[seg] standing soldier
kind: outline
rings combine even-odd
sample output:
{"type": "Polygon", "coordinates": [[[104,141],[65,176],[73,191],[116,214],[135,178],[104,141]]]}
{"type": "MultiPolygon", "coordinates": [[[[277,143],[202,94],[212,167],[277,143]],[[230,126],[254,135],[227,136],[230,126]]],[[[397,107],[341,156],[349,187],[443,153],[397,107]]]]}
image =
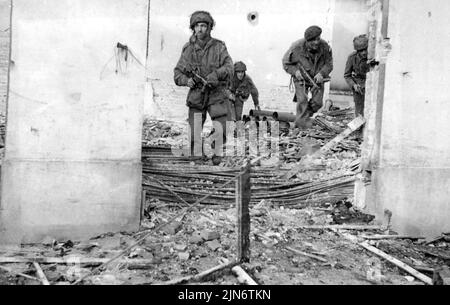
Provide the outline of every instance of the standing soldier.
{"type": "Polygon", "coordinates": [[[231,81],[230,88],[230,94],[229,98],[234,102],[234,109],[230,109],[235,111],[235,119],[238,121],[242,120],[242,115],[244,102],[245,102],[251,94],[255,109],[260,110],[259,101],[259,94],[257,89],[254,83],[250,77],[246,73],[246,65],[242,62],[236,62],[234,65],[234,75],[231,81]]]}
{"type": "Polygon", "coordinates": [[[198,150],[200,144],[203,149],[201,135],[207,112],[213,121],[219,122],[222,127],[223,140],[225,141],[227,116],[228,116],[227,96],[225,91],[231,77],[233,69],[233,62],[227,50],[225,43],[217,39],[211,37],[211,31],[214,27],[215,23],[210,13],[203,11],[196,11],[191,15],[190,22],[190,27],[193,33],[188,43],[183,47],[181,56],[174,70],[174,80],[176,85],[189,87],[186,104],[189,108],[188,120],[190,128],[190,132],[191,154],[202,155],[202,150],[198,150]],[[194,117],[200,117],[197,123],[194,117]]]}
{"type": "Polygon", "coordinates": [[[291,81],[293,80],[296,94],[293,101],[297,103],[297,114],[296,126],[302,128],[309,128],[313,125],[310,117],[322,107],[324,92],[324,82],[329,81],[329,76],[333,69],[332,50],[328,43],[321,39],[322,29],[317,26],[311,26],[305,31],[304,38],[293,43],[283,57],[282,62],[284,70],[291,75],[291,81]],[[312,96],[310,102],[308,99],[308,91],[312,96]]]}
{"type": "Polygon", "coordinates": [[[366,35],[361,35],[354,38],[353,43],[356,51],[351,54],[348,58],[346,65],[344,77],[348,84],[352,88],[355,107],[355,115],[358,116],[359,115],[364,116],[364,108],[365,90],[366,74],[369,70],[369,66],[367,62],[368,52],[367,53],[368,45],[368,39],[366,35]]]}

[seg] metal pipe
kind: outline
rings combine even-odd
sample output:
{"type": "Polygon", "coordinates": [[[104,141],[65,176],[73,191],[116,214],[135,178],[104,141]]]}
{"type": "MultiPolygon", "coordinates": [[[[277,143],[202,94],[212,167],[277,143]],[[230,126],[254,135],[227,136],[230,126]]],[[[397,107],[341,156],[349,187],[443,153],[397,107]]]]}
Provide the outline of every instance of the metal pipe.
{"type": "Polygon", "coordinates": [[[292,114],[293,113],[281,112],[274,112],[273,114],[273,118],[278,121],[287,122],[295,122],[296,120],[296,115],[292,114]]]}
{"type": "Polygon", "coordinates": [[[249,116],[254,117],[260,117],[267,116],[272,117],[274,112],[273,111],[261,110],[250,110],[249,115],[249,116]]]}

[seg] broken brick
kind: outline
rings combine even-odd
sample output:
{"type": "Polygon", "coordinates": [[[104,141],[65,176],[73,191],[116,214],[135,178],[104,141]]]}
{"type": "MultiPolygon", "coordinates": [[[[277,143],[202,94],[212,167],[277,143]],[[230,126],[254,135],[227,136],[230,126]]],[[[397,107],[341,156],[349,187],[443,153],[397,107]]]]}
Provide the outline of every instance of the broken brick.
{"type": "Polygon", "coordinates": [[[182,244],[176,244],[174,247],[175,250],[180,251],[185,251],[187,247],[186,245],[182,244]]]}
{"type": "Polygon", "coordinates": [[[169,235],[174,235],[181,230],[182,223],[177,221],[174,221],[170,223],[162,228],[162,231],[169,235]]]}
{"type": "Polygon", "coordinates": [[[214,231],[210,231],[206,230],[201,233],[201,237],[206,241],[210,241],[213,240],[218,239],[220,238],[220,234],[218,232],[214,231]]]}
{"type": "Polygon", "coordinates": [[[180,260],[184,260],[185,261],[189,259],[190,257],[190,253],[188,252],[180,252],[182,253],[178,253],[178,257],[180,260]]]}
{"type": "Polygon", "coordinates": [[[212,240],[214,241],[210,241],[206,242],[206,244],[212,251],[216,251],[217,249],[221,247],[221,244],[216,240],[212,240]]]}

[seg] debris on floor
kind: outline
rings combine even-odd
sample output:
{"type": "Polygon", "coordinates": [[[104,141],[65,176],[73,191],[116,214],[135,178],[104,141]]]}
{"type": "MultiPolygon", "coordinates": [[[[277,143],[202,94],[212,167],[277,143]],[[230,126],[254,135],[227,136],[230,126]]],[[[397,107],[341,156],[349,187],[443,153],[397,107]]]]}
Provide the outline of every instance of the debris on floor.
{"type": "Polygon", "coordinates": [[[37,284],[66,285],[79,284],[114,285],[131,284],[135,285],[211,283],[217,285],[261,284],[286,285],[326,284],[335,285],[349,284],[376,285],[384,284],[399,285],[449,284],[450,234],[444,234],[432,240],[426,240],[419,236],[400,236],[374,223],[374,217],[360,211],[352,205],[354,181],[359,169],[360,139],[354,136],[348,137],[318,159],[307,158],[340,133],[353,118],[352,110],[344,109],[329,112],[318,118],[314,129],[304,131],[292,130],[280,137],[280,159],[274,160],[269,156],[251,168],[250,235],[250,262],[238,264],[235,260],[237,255],[238,218],[235,202],[235,183],[222,187],[240,172],[241,160],[225,156],[218,166],[213,166],[210,159],[172,156],[171,145],[181,142],[182,128],[169,122],[144,120],[142,157],[143,167],[143,188],[147,191],[143,208],[144,216],[140,231],[133,234],[119,233],[107,233],[87,241],[56,240],[49,235],[39,244],[0,249],[0,284],[32,285],[37,284]],[[308,165],[291,179],[282,178],[282,174],[290,171],[301,160],[307,160],[308,165]],[[188,206],[201,201],[196,207],[188,206]],[[371,252],[383,253],[384,257],[371,252]]]}

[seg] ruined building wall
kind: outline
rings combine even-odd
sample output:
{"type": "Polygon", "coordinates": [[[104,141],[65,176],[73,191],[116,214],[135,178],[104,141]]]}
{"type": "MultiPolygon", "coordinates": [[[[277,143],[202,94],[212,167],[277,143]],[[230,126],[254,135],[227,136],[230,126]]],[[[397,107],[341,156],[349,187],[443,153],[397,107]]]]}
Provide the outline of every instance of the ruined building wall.
{"type": "Polygon", "coordinates": [[[0,0],[0,113],[4,114],[5,110],[6,103],[7,83],[8,64],[9,60],[10,38],[10,0],[0,0]]]}
{"type": "Polygon", "coordinates": [[[2,163],[0,218],[0,241],[19,242],[38,242],[47,235],[57,239],[74,239],[91,237],[104,232],[135,230],[139,227],[141,184],[141,143],[145,74],[145,60],[147,29],[148,2],[140,0],[55,0],[39,1],[15,0],[12,17],[12,59],[15,65],[11,67],[5,157],[2,163]],[[128,45],[136,58],[114,52],[117,42],[128,45]]]}
{"type": "Polygon", "coordinates": [[[450,2],[437,0],[426,1],[416,0],[390,0],[388,34],[392,48],[387,58],[381,129],[381,136],[376,147],[368,149],[381,152],[374,155],[373,163],[372,192],[367,200],[368,208],[377,212],[381,218],[386,210],[392,212],[392,224],[395,231],[405,234],[433,236],[450,231],[450,154],[450,120],[450,99],[447,89],[450,76],[450,53],[446,52],[450,43],[450,22],[447,15],[450,10],[450,2]]]}

